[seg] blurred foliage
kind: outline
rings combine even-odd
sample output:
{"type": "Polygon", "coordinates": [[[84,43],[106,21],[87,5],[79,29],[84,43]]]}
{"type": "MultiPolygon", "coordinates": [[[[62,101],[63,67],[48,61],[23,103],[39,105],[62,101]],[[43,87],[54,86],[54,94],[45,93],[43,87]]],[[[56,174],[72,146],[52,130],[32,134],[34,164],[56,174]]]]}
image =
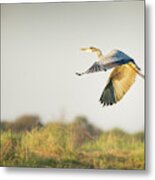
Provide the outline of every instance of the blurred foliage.
{"type": "Polygon", "coordinates": [[[13,130],[11,131],[17,132],[30,131],[34,128],[38,127],[38,128],[43,126],[43,125],[40,120],[39,116],[33,115],[24,115],[20,117],[15,120],[14,122],[4,121],[1,122],[1,126],[0,127],[2,131],[13,130]]]}
{"type": "Polygon", "coordinates": [[[108,131],[104,131],[90,124],[87,118],[80,116],[76,117],[71,123],[67,123],[58,121],[48,123],[44,125],[41,122],[39,116],[23,116],[18,118],[13,122],[3,121],[1,124],[1,166],[32,167],[42,167],[65,168],[86,168],[109,169],[144,169],[144,133],[140,132],[132,134],[127,133],[120,129],[116,128],[108,131]]]}

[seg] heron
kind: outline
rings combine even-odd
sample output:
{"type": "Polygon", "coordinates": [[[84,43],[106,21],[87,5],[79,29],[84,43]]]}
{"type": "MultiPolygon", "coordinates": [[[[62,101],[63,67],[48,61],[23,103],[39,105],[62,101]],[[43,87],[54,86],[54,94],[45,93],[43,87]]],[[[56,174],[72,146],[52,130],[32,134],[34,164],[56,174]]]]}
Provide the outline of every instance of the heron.
{"type": "Polygon", "coordinates": [[[140,72],[140,68],[138,66],[135,62],[134,59],[129,56],[123,52],[119,50],[115,49],[111,51],[105,56],[102,54],[101,50],[95,47],[91,47],[87,48],[81,48],[81,51],[96,53],[98,60],[89,68],[85,71],[81,73],[75,73],[79,76],[81,76],[85,74],[93,73],[102,71],[106,71],[112,69],[113,69],[111,73],[107,83],[103,91],[99,100],[102,105],[105,106],[111,105],[115,104],[121,100],[133,84],[135,81],[137,75],[138,75],[144,79],[144,75],[140,72]]]}

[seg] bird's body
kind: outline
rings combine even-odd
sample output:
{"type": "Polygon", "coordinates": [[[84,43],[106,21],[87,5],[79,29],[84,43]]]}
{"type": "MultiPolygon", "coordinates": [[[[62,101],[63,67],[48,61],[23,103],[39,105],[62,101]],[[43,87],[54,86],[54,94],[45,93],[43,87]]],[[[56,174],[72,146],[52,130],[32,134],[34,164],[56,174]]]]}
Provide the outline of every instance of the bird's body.
{"type": "Polygon", "coordinates": [[[88,48],[82,48],[81,50],[89,52],[94,52],[98,55],[99,61],[97,61],[86,71],[82,73],[77,73],[75,74],[80,75],[92,73],[100,71],[106,71],[110,69],[114,68],[111,73],[107,84],[100,98],[100,100],[101,104],[106,105],[111,105],[116,103],[121,100],[126,93],[130,88],[134,82],[137,75],[137,74],[144,78],[144,76],[139,72],[140,68],[138,67],[133,59],[121,51],[117,50],[113,50],[105,56],[103,56],[101,51],[99,49],[92,47],[88,48]]]}

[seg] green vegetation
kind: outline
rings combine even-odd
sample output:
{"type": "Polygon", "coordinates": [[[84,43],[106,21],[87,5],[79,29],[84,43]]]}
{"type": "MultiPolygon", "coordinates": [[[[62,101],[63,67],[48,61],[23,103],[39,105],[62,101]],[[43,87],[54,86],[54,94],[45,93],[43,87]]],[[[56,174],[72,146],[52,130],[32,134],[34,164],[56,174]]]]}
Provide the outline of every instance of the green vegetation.
{"type": "Polygon", "coordinates": [[[8,166],[41,167],[66,168],[87,168],[110,169],[144,169],[144,133],[140,132],[135,134],[129,134],[119,129],[115,129],[108,131],[103,131],[95,127],[88,122],[86,118],[82,117],[78,117],[71,123],[66,124],[62,122],[57,121],[43,125],[38,117],[32,116],[24,116],[19,118],[13,123],[5,122],[7,121],[1,123],[1,166],[8,166]]]}

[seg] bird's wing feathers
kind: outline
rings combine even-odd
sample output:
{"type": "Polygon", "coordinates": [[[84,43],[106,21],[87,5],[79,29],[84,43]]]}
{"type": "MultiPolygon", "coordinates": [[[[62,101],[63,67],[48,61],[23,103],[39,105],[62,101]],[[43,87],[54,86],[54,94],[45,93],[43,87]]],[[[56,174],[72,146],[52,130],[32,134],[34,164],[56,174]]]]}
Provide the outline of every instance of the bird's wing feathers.
{"type": "Polygon", "coordinates": [[[88,73],[92,73],[101,71],[106,70],[102,61],[97,61],[86,71],[87,75],[88,73]]]}
{"type": "Polygon", "coordinates": [[[104,71],[102,70],[106,71],[106,69],[103,62],[101,61],[96,61],[89,69],[84,72],[80,73],[75,73],[80,76],[80,75],[92,73],[102,71],[104,71]]]}
{"type": "Polygon", "coordinates": [[[133,58],[132,58],[123,52],[119,50],[112,50],[111,52],[107,54],[106,58],[105,58],[108,63],[104,66],[110,67],[108,68],[110,69],[119,65],[125,64],[131,62],[135,64],[137,69],[140,70],[140,69],[134,61],[133,58]]]}
{"type": "Polygon", "coordinates": [[[127,61],[132,59],[132,58],[123,52],[119,50],[114,50],[110,51],[106,56],[106,59],[109,61],[115,61],[113,62],[118,61],[123,59],[127,61]]]}
{"type": "Polygon", "coordinates": [[[113,84],[111,80],[110,79],[104,90],[100,98],[101,105],[102,103],[104,107],[104,105],[111,105],[115,103],[116,103],[116,101],[114,93],[114,89],[113,84]]]}
{"type": "Polygon", "coordinates": [[[139,71],[140,69],[135,63],[133,59],[121,51],[117,50],[112,50],[103,60],[97,61],[87,70],[85,72],[79,73],[75,73],[80,76],[81,75],[86,74],[93,73],[101,71],[105,71],[109,69],[116,68],[114,67],[120,66],[124,64],[126,64],[130,62],[131,62],[136,65],[136,67],[139,71]]]}
{"type": "Polygon", "coordinates": [[[114,69],[111,74],[110,77],[109,81],[104,90],[100,98],[100,102],[104,105],[111,105],[120,101],[132,85],[134,83],[136,75],[137,74],[136,71],[137,70],[136,65],[130,62],[130,63],[119,66],[114,69]]]}

